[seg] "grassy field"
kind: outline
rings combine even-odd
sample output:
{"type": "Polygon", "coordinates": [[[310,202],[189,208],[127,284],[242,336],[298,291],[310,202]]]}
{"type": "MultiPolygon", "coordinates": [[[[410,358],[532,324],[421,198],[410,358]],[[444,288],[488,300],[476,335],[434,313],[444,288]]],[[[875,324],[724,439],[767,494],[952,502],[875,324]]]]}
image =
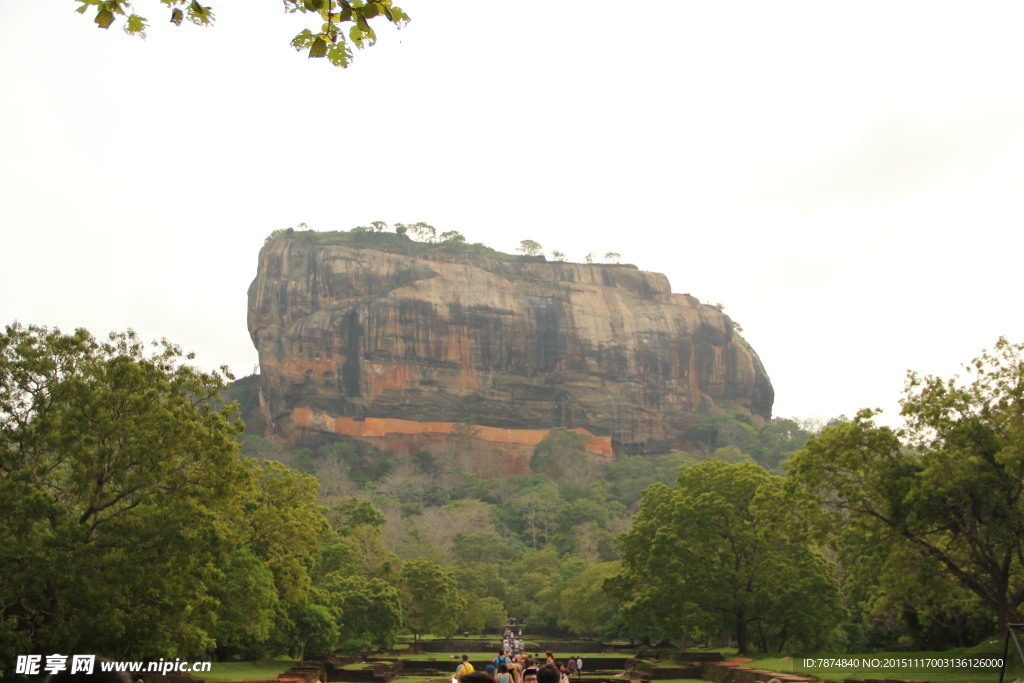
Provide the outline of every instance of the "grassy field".
{"type": "Polygon", "coordinates": [[[267,678],[275,678],[298,662],[291,660],[279,660],[264,661],[261,665],[253,662],[213,662],[211,668],[211,672],[193,675],[202,680],[220,683],[228,681],[234,681],[267,678]]]}
{"type": "MultiPolygon", "coordinates": [[[[885,678],[889,679],[930,681],[932,683],[996,683],[999,679],[999,671],[980,671],[948,669],[918,669],[906,668],[881,670],[836,669],[826,672],[817,670],[812,673],[826,681],[841,681],[849,679],[874,679],[885,678]]],[[[775,658],[757,659],[743,666],[783,673],[802,673],[794,670],[794,663],[791,658],[775,658]]],[[[896,652],[892,653],[873,653],[867,656],[882,659],[889,657],[896,658],[939,658],[957,655],[949,653],[919,653],[896,652]]],[[[1013,681],[1015,676],[1007,674],[1005,683],[1013,681]]]]}

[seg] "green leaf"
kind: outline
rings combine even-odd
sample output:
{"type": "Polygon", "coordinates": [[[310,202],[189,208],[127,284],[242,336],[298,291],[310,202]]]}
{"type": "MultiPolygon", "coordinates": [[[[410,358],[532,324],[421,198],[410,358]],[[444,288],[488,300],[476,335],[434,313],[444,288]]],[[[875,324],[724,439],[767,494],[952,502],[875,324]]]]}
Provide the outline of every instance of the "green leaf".
{"type": "Polygon", "coordinates": [[[114,13],[107,9],[101,9],[98,13],[94,21],[100,28],[105,29],[109,28],[114,19],[114,13]]]}
{"type": "Polygon", "coordinates": [[[327,53],[327,57],[334,66],[345,68],[349,65],[352,56],[351,51],[344,39],[342,38],[341,42],[336,43],[329,48],[327,53]]]}
{"type": "Polygon", "coordinates": [[[180,27],[181,24],[184,18],[184,12],[180,9],[176,8],[172,10],[171,22],[180,27]]]}
{"type": "Polygon", "coordinates": [[[313,34],[309,29],[305,29],[292,39],[291,44],[297,51],[309,47],[313,41],[313,34]]]}
{"type": "Polygon", "coordinates": [[[137,35],[145,40],[147,36],[146,31],[148,27],[145,18],[135,14],[130,14],[124,28],[125,32],[130,35],[137,35]]]}
{"type": "Polygon", "coordinates": [[[363,47],[363,32],[361,28],[357,25],[353,25],[350,30],[350,38],[357,48],[362,49],[363,47]]]}
{"type": "Polygon", "coordinates": [[[322,58],[326,56],[328,47],[327,43],[321,36],[317,36],[312,45],[309,51],[308,58],[322,58]]]}
{"type": "Polygon", "coordinates": [[[199,4],[198,0],[192,0],[188,7],[188,17],[191,22],[197,25],[206,26],[210,25],[214,18],[211,7],[205,7],[199,4]]]}
{"type": "Polygon", "coordinates": [[[373,2],[369,2],[363,12],[363,16],[367,18],[372,18],[378,16],[380,12],[379,6],[373,2]]]}
{"type": "Polygon", "coordinates": [[[411,21],[407,14],[406,15],[402,9],[395,7],[391,8],[392,21],[399,29],[405,26],[411,21]]]}

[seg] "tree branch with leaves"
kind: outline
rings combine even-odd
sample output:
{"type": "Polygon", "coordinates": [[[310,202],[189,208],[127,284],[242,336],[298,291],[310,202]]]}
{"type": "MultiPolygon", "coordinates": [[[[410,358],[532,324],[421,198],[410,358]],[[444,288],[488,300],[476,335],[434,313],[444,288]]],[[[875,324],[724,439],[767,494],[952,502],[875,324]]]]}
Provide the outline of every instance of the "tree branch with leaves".
{"type": "MultiPolygon", "coordinates": [[[[291,44],[297,50],[306,50],[309,58],[327,58],[334,66],[347,67],[352,59],[351,44],[360,49],[375,44],[377,35],[368,20],[381,16],[401,30],[411,20],[405,12],[392,4],[392,0],[283,0],[286,13],[301,13],[318,15],[323,22],[318,33],[306,28],[292,39],[291,44]]],[[[119,15],[125,17],[124,32],[146,39],[149,26],[146,18],[133,12],[132,0],[75,0],[81,4],[75,11],[83,14],[95,8],[94,21],[100,29],[108,29],[119,15]]],[[[211,26],[215,19],[212,8],[201,4],[198,0],[159,0],[170,12],[170,22],[179,27],[184,20],[199,26],[211,26]]]]}

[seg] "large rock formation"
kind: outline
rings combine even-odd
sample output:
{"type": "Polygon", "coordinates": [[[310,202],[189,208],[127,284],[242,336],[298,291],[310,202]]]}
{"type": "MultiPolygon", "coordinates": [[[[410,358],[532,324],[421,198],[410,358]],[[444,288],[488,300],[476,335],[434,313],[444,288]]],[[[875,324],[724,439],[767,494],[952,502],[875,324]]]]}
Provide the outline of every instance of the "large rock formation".
{"type": "MultiPolygon", "coordinates": [[[[507,430],[545,430],[553,427],[580,428],[598,437],[611,437],[616,444],[646,444],[648,448],[666,448],[683,441],[689,424],[717,409],[741,409],[769,419],[773,401],[773,388],[755,352],[734,333],[730,318],[687,294],[673,294],[666,276],[633,267],[490,257],[410,243],[404,250],[398,235],[364,236],[359,249],[345,236],[333,241],[316,232],[276,236],[261,250],[257,275],[249,289],[248,326],[259,353],[264,405],[275,433],[296,439],[298,430],[358,436],[353,425],[365,418],[449,424],[471,420],[479,425],[507,430]]],[[[608,451],[608,439],[601,439],[597,451],[608,451]]]]}

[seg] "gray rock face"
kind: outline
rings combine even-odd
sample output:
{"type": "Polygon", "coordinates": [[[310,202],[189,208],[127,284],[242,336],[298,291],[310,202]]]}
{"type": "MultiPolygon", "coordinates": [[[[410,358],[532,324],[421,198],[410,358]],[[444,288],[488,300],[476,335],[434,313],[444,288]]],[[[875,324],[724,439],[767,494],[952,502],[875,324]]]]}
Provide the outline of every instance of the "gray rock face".
{"type": "Polygon", "coordinates": [[[276,237],[260,251],[258,274],[249,289],[248,326],[260,359],[265,401],[277,425],[286,431],[292,410],[304,407],[336,416],[394,418],[427,422],[458,422],[473,416],[477,424],[514,429],[580,428],[624,442],[672,443],[701,415],[717,409],[743,409],[768,420],[775,394],[757,354],[734,333],[728,316],[686,294],[673,294],[666,276],[623,266],[501,260],[437,250],[419,250],[419,256],[327,243],[298,234],[276,237]]]}

